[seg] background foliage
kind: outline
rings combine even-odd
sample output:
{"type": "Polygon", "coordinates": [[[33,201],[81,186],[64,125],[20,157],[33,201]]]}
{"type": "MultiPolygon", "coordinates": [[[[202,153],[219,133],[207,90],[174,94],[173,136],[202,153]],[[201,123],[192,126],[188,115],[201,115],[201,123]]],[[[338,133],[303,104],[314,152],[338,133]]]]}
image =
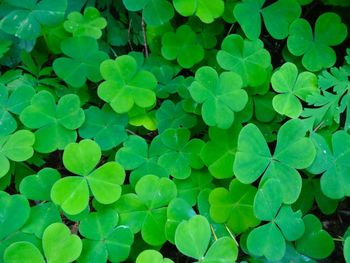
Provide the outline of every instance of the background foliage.
{"type": "Polygon", "coordinates": [[[0,8],[0,263],[138,262],[143,263],[199,262],[203,263],[230,262],[350,262],[350,93],[350,42],[348,36],[350,0],[112,0],[1,0],[0,8]]]}

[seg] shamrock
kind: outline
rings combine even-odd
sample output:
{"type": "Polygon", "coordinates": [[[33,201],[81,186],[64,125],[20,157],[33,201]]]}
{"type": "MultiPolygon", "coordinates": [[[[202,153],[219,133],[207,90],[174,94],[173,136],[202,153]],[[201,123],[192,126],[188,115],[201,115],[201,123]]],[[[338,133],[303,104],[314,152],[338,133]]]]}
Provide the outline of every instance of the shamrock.
{"type": "Polygon", "coordinates": [[[258,38],[261,33],[261,15],[262,15],[266,28],[272,37],[276,39],[285,39],[288,35],[288,30],[291,23],[301,15],[301,8],[296,0],[279,0],[263,8],[266,1],[264,0],[244,0],[235,6],[233,13],[245,34],[248,38],[253,40],[258,38]]]}
{"type": "Polygon", "coordinates": [[[169,128],[191,128],[195,126],[196,122],[196,117],[185,112],[183,108],[183,104],[179,103],[175,105],[173,102],[169,100],[165,100],[162,104],[160,108],[157,110],[156,115],[158,130],[161,134],[164,131],[169,128]]]}
{"type": "Polygon", "coordinates": [[[225,129],[229,128],[232,124],[234,120],[234,113],[242,110],[245,106],[248,100],[248,96],[245,90],[242,89],[242,81],[239,75],[233,72],[223,72],[219,77],[217,73],[212,67],[204,66],[197,70],[195,76],[195,80],[189,88],[190,94],[195,101],[202,104],[202,114],[204,122],[210,126],[217,126],[218,128],[225,129]]]}
{"type": "Polygon", "coordinates": [[[341,22],[340,18],[337,14],[330,12],[320,15],[316,21],[314,32],[314,34],[310,25],[306,19],[296,19],[290,26],[289,31],[289,35],[287,43],[288,49],[294,56],[302,56],[302,63],[305,68],[310,71],[318,71],[322,69],[332,67],[336,61],[336,52],[330,47],[338,45],[344,41],[347,35],[347,28],[345,24],[341,22]]]}
{"type": "Polygon", "coordinates": [[[148,249],[150,250],[145,250],[141,252],[138,256],[136,260],[136,263],[150,263],[148,262],[157,263],[173,263],[175,262],[170,259],[166,258],[163,258],[162,254],[156,250],[154,250],[148,249]]]}
{"type": "Polygon", "coordinates": [[[102,79],[99,68],[102,61],[106,60],[108,57],[106,53],[102,51],[98,50],[98,44],[96,40],[90,37],[84,36],[79,37],[75,37],[69,38],[64,39],[61,43],[61,49],[64,54],[69,57],[62,57],[55,59],[53,64],[53,68],[58,77],[62,79],[68,84],[76,88],[82,87],[86,82],[87,78],[88,79],[94,82],[98,82],[102,79]]]}
{"type": "Polygon", "coordinates": [[[153,175],[145,175],[136,183],[135,190],[136,194],[130,193],[121,196],[121,198],[113,205],[117,210],[120,216],[120,224],[129,226],[134,234],[141,230],[141,235],[144,241],[149,244],[155,246],[161,245],[166,241],[165,232],[165,226],[167,218],[167,206],[172,199],[176,197],[177,192],[175,184],[169,178],[159,178],[153,175]]]}
{"type": "Polygon", "coordinates": [[[19,130],[14,133],[10,135],[0,137],[0,178],[4,176],[10,169],[10,164],[9,160],[16,162],[21,162],[27,160],[33,156],[34,152],[33,145],[35,141],[35,137],[33,133],[27,130],[19,130]]]}
{"type": "Polygon", "coordinates": [[[162,39],[162,43],[161,52],[163,57],[168,60],[174,60],[176,59],[179,65],[184,68],[190,68],[201,61],[204,57],[204,50],[202,46],[197,42],[197,38],[196,34],[188,25],[183,25],[178,27],[175,33],[173,32],[168,32],[163,35],[162,39]]]}
{"type": "Polygon", "coordinates": [[[271,261],[277,261],[282,259],[285,254],[286,248],[285,238],[288,241],[295,241],[303,235],[305,228],[303,220],[301,218],[302,214],[301,211],[295,212],[290,207],[285,205],[281,207],[283,196],[279,182],[274,179],[268,179],[258,191],[254,200],[254,214],[261,220],[270,222],[254,229],[249,234],[247,240],[247,248],[253,255],[260,256],[264,256],[271,261]]]}
{"type": "Polygon", "coordinates": [[[11,1],[7,1],[11,8],[8,12],[2,19],[0,23],[0,28],[7,33],[15,36],[25,40],[35,40],[41,33],[41,26],[53,26],[57,25],[64,20],[65,11],[67,6],[67,0],[57,0],[53,5],[51,0],[43,0],[39,2],[36,0],[20,1],[22,0],[15,0],[11,1]]]}
{"type": "Polygon", "coordinates": [[[106,19],[100,16],[100,12],[94,7],[87,7],[84,11],[84,16],[79,12],[75,11],[70,13],[67,18],[68,20],[64,22],[64,26],[65,30],[73,34],[74,37],[79,36],[86,36],[98,39],[102,36],[101,30],[107,26],[107,22],[106,19]]]}
{"type": "Polygon", "coordinates": [[[179,13],[183,16],[191,16],[195,14],[202,22],[207,23],[213,23],[214,19],[219,17],[223,14],[224,10],[224,1],[220,0],[173,0],[174,7],[178,13],[179,13]]]}
{"type": "Polygon", "coordinates": [[[17,123],[15,117],[10,113],[16,114],[16,115],[20,114],[23,109],[30,104],[30,99],[35,95],[35,90],[31,86],[27,85],[23,85],[19,86],[9,94],[8,89],[2,84],[0,84],[0,136],[5,136],[15,131],[17,127],[17,123]]]}
{"type": "Polygon", "coordinates": [[[118,145],[127,139],[126,127],[128,123],[127,115],[123,114],[116,114],[107,103],[100,109],[94,106],[89,107],[85,112],[85,121],[83,125],[79,128],[79,134],[82,138],[87,139],[94,139],[98,143],[102,150],[109,150],[118,145]]]}
{"type": "Polygon", "coordinates": [[[251,227],[254,227],[259,224],[259,220],[256,217],[253,211],[253,202],[257,189],[251,185],[247,185],[240,183],[236,178],[230,182],[229,190],[222,187],[216,188],[212,190],[209,196],[210,210],[210,215],[214,222],[219,223],[224,223],[235,233],[241,233],[245,231],[251,227]]]}
{"type": "Polygon", "coordinates": [[[175,178],[180,179],[184,179],[189,177],[191,173],[191,168],[199,169],[203,167],[203,163],[199,156],[199,154],[204,145],[203,141],[199,139],[194,139],[190,140],[190,133],[188,129],[181,128],[179,129],[174,129],[170,128],[165,131],[159,136],[159,140],[156,142],[157,146],[154,146],[162,149],[162,151],[159,155],[158,164],[163,167],[175,178]]]}
{"type": "Polygon", "coordinates": [[[217,54],[217,62],[223,69],[233,71],[240,75],[243,81],[243,86],[249,86],[256,87],[262,85],[266,81],[269,76],[269,70],[271,63],[271,58],[269,52],[264,48],[264,44],[260,39],[252,40],[247,40],[238,35],[234,34],[226,37],[222,42],[221,49],[217,54]]]}
{"type": "Polygon", "coordinates": [[[157,163],[158,159],[158,156],[153,150],[154,141],[149,147],[147,143],[143,138],[138,136],[132,135],[123,143],[123,147],[118,150],[115,156],[115,160],[123,166],[127,170],[131,170],[130,179],[130,184],[135,185],[138,180],[143,176],[149,174],[153,174],[160,177],[166,177],[170,174],[161,166],[157,163]]]}
{"type": "Polygon", "coordinates": [[[135,105],[136,105],[142,108],[146,108],[151,106],[156,102],[155,89],[157,81],[153,74],[145,70],[140,70],[135,59],[129,55],[123,55],[113,60],[106,60],[101,65],[101,73],[105,81],[100,84],[97,91],[100,98],[110,104],[113,110],[119,113],[126,113],[135,105]]]}
{"type": "Polygon", "coordinates": [[[80,222],[79,227],[79,233],[87,239],[83,239],[83,250],[78,262],[87,262],[91,261],[106,262],[107,258],[112,262],[121,262],[127,259],[129,254],[131,245],[134,240],[133,234],[129,228],[125,226],[117,226],[119,220],[118,215],[113,209],[104,209],[99,211],[91,213],[80,222]]]}
{"type": "Polygon", "coordinates": [[[304,101],[306,101],[309,96],[319,92],[316,75],[310,72],[303,72],[298,75],[298,69],[293,63],[287,62],[280,67],[272,76],[271,81],[272,86],[275,91],[281,93],[274,97],[272,103],[275,110],[279,113],[287,116],[291,118],[295,118],[299,117],[302,111],[302,105],[298,98],[304,101]]]}
{"type": "Polygon", "coordinates": [[[95,168],[99,162],[101,157],[101,149],[97,143],[86,138],[78,143],[71,143],[65,147],[63,155],[63,164],[67,170],[80,176],[67,176],[56,181],[51,190],[51,198],[54,203],[61,206],[64,212],[73,215],[80,213],[88,206],[90,191],[97,201],[103,204],[110,204],[118,200],[121,194],[121,185],[124,181],[125,177],[125,172],[121,165],[115,162],[108,162],[96,169],[95,168]]]}
{"type": "Polygon", "coordinates": [[[296,169],[304,169],[309,167],[315,159],[316,154],[316,150],[314,145],[310,139],[305,137],[307,129],[303,122],[298,119],[292,119],[285,123],[280,129],[277,136],[277,142],[274,153],[272,157],[264,136],[255,124],[249,124],[244,127],[239,134],[237,150],[233,170],[237,178],[242,182],[248,184],[256,181],[261,174],[264,174],[259,185],[263,185],[265,181],[271,178],[275,179],[280,185],[283,199],[283,203],[290,204],[294,203],[297,199],[301,191],[302,183],[301,177],[296,169]]]}
{"type": "Polygon", "coordinates": [[[25,126],[32,129],[37,129],[35,132],[35,142],[34,147],[36,151],[43,153],[49,153],[58,149],[62,150],[68,144],[75,141],[77,139],[77,135],[75,129],[79,128],[83,123],[85,118],[84,112],[80,107],[80,100],[78,96],[73,94],[65,95],[61,97],[56,105],[53,95],[47,91],[41,91],[31,98],[31,103],[20,113],[20,119],[25,126]]]}

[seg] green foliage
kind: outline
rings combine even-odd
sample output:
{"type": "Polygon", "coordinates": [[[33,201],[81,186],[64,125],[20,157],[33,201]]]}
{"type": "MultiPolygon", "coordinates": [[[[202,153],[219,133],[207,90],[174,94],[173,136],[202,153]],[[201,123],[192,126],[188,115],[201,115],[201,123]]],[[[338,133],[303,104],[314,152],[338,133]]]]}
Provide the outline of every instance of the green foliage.
{"type": "Polygon", "coordinates": [[[0,263],[117,263],[122,262],[155,263],[194,262],[202,263],[269,262],[350,262],[349,198],[350,194],[350,51],[348,33],[350,0],[121,0],[2,0],[0,7],[0,263]]]}

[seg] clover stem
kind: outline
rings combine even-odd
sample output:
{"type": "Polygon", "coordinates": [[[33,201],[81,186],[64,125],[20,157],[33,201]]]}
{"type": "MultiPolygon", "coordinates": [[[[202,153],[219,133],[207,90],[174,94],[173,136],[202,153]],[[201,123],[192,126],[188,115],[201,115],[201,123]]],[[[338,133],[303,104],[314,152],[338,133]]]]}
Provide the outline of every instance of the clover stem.
{"type": "Polygon", "coordinates": [[[224,224],[225,227],[231,237],[234,241],[237,246],[238,248],[239,246],[239,245],[235,237],[228,227],[226,226],[228,225],[224,224]]]}
{"type": "Polygon", "coordinates": [[[142,17],[141,24],[142,30],[144,43],[145,55],[145,56],[147,59],[149,55],[148,53],[147,40],[145,28],[145,24],[143,15],[142,13],[142,17]]]}
{"type": "Polygon", "coordinates": [[[215,231],[211,223],[210,225],[211,231],[214,237],[215,242],[217,239],[218,239],[216,235],[215,231]]]}

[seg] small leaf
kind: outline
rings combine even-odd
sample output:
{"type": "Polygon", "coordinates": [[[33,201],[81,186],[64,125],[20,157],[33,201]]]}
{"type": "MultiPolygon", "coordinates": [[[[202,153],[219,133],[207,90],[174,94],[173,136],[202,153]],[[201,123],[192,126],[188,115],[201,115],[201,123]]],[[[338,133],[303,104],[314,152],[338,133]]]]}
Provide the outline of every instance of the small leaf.
{"type": "Polygon", "coordinates": [[[68,263],[73,261],[77,259],[81,253],[82,249],[82,243],[80,239],[77,235],[72,234],[67,226],[61,223],[55,223],[46,228],[43,235],[43,249],[48,263],[68,263]]]}
{"type": "Polygon", "coordinates": [[[16,242],[12,244],[5,250],[4,257],[4,262],[7,263],[45,263],[45,261],[38,248],[36,247],[31,243],[24,241],[20,242],[16,242]]]}

